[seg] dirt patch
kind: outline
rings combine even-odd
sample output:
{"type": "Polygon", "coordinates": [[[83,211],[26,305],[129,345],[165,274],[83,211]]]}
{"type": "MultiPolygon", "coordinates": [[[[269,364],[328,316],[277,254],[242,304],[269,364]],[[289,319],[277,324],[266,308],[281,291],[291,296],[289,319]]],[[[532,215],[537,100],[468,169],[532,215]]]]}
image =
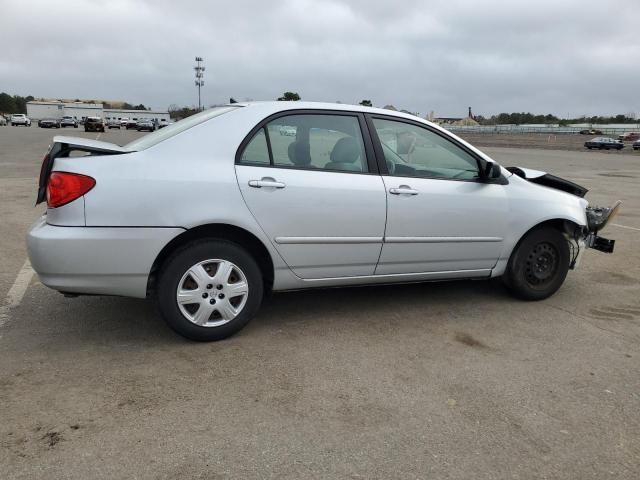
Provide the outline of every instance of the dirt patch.
{"type": "Polygon", "coordinates": [[[478,147],[532,148],[558,150],[584,151],[586,154],[596,152],[614,155],[636,155],[640,152],[634,152],[627,144],[623,150],[587,150],[584,146],[584,142],[594,137],[593,136],[574,134],[566,134],[560,135],[533,133],[531,134],[508,134],[504,133],[500,134],[492,133],[458,133],[454,131],[458,136],[478,147]]]}
{"type": "Polygon", "coordinates": [[[625,178],[637,178],[636,176],[632,175],[623,174],[611,173],[600,173],[597,175],[605,177],[625,178]]]}
{"type": "Polygon", "coordinates": [[[610,307],[604,306],[600,308],[594,308],[589,311],[590,315],[595,318],[605,320],[623,320],[634,321],[640,317],[640,308],[634,306],[622,305],[618,307],[610,307]]]}
{"type": "Polygon", "coordinates": [[[612,272],[607,272],[603,271],[592,274],[592,279],[599,283],[604,283],[619,286],[637,285],[640,281],[635,278],[625,274],[612,272]]]}
{"type": "Polygon", "coordinates": [[[476,348],[487,348],[487,346],[469,334],[462,332],[457,332],[454,337],[456,341],[465,345],[476,348]]]}
{"type": "Polygon", "coordinates": [[[50,431],[52,432],[48,432],[41,438],[49,448],[52,448],[56,446],[61,440],[63,440],[62,434],[56,431],[50,431]]]}

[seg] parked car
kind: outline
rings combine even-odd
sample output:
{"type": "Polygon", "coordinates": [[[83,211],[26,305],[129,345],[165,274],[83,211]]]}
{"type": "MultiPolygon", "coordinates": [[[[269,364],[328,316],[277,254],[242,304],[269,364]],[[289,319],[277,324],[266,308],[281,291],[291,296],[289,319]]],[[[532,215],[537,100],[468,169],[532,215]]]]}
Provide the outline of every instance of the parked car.
{"type": "Polygon", "coordinates": [[[127,296],[154,299],[167,323],[182,335],[195,340],[220,340],[242,329],[256,313],[265,294],[274,291],[363,284],[502,277],[511,293],[526,300],[546,299],[560,288],[569,270],[576,268],[586,247],[612,253],[615,243],[598,235],[620,208],[588,207],[585,188],[550,174],[519,167],[503,168],[485,154],[439,126],[401,112],[357,106],[295,102],[259,102],[212,108],[122,146],[84,138],[55,137],[41,167],[37,203],[47,201],[47,213],[30,228],[27,239],[29,258],[42,283],[69,296],[90,294],[127,296]],[[296,126],[296,137],[270,135],[284,126],[296,126]]]}
{"type": "Polygon", "coordinates": [[[602,135],[603,132],[601,130],[595,129],[584,129],[579,132],[580,134],[589,135],[602,135]]]}
{"type": "Polygon", "coordinates": [[[107,122],[107,127],[110,129],[119,129],[121,128],[121,124],[120,120],[111,120],[107,122]]]}
{"type": "Polygon", "coordinates": [[[627,132],[623,134],[618,136],[618,140],[625,141],[634,141],[640,139],[640,133],[636,132],[627,132]]]}
{"type": "Polygon", "coordinates": [[[284,126],[279,129],[279,131],[280,135],[285,136],[296,136],[296,128],[294,127],[288,126],[284,126]]]}
{"type": "Polygon", "coordinates": [[[130,120],[126,117],[119,119],[121,127],[125,127],[126,128],[128,120],[130,120]]]}
{"type": "Polygon", "coordinates": [[[137,125],[138,121],[137,119],[128,119],[126,125],[126,130],[135,129],[137,129],[137,125]]]}
{"type": "Polygon", "coordinates": [[[0,115],[0,126],[7,126],[8,123],[6,118],[2,115],[0,115]]]}
{"type": "Polygon", "coordinates": [[[640,140],[636,140],[633,144],[632,146],[634,151],[636,150],[640,150],[640,140]]]}
{"type": "Polygon", "coordinates": [[[103,120],[99,117],[88,117],[85,119],[84,128],[85,132],[105,132],[105,126],[103,120]]]}
{"type": "Polygon", "coordinates": [[[138,120],[136,127],[137,131],[147,131],[152,132],[156,130],[155,124],[154,124],[153,120],[147,119],[141,119],[143,120],[138,120]]]}
{"type": "Polygon", "coordinates": [[[597,148],[598,149],[603,149],[607,150],[614,149],[620,150],[624,147],[624,143],[620,140],[616,140],[612,138],[608,137],[597,137],[584,143],[586,148],[591,149],[597,148]]]}
{"type": "Polygon", "coordinates": [[[169,122],[165,119],[160,119],[157,125],[157,128],[160,129],[165,127],[169,125],[169,122]]]}
{"type": "Polygon", "coordinates": [[[70,116],[63,116],[60,122],[60,126],[63,127],[71,127],[78,128],[79,123],[78,122],[74,117],[70,116]]]}
{"type": "Polygon", "coordinates": [[[11,125],[14,126],[22,125],[23,126],[30,127],[31,125],[31,120],[24,114],[12,114],[11,117],[11,125]]]}
{"type": "Polygon", "coordinates": [[[38,121],[38,126],[41,128],[60,128],[60,120],[58,119],[49,118],[47,119],[42,119],[38,121]]]}

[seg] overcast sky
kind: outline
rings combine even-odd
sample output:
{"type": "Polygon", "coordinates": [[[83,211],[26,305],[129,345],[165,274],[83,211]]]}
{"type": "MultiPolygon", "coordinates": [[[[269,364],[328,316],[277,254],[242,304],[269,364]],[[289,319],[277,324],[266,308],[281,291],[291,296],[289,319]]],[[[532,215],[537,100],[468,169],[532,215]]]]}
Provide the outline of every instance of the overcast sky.
{"type": "Polygon", "coordinates": [[[432,109],[440,116],[464,116],[468,107],[485,116],[501,112],[524,111],[565,115],[640,113],[640,6],[637,0],[448,0],[444,1],[396,0],[246,0],[220,1],[156,0],[0,0],[0,90],[13,94],[59,98],[110,99],[165,109],[171,104],[197,105],[193,67],[195,55],[204,56],[206,69],[203,97],[205,105],[227,102],[228,98],[264,100],[275,99],[287,90],[297,91],[304,100],[356,102],[370,98],[376,106],[392,105],[425,114],[432,109]]]}

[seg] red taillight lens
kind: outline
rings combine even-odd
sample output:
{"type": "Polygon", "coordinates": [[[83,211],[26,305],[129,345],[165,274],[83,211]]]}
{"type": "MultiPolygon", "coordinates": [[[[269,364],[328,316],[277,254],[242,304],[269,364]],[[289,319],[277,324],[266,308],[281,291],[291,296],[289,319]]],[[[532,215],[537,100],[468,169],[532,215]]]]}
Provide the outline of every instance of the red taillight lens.
{"type": "Polygon", "coordinates": [[[48,208],[54,208],[59,207],[69,203],[85,194],[95,186],[96,182],[92,177],[75,173],[61,172],[51,172],[48,181],[46,195],[48,208]]]}

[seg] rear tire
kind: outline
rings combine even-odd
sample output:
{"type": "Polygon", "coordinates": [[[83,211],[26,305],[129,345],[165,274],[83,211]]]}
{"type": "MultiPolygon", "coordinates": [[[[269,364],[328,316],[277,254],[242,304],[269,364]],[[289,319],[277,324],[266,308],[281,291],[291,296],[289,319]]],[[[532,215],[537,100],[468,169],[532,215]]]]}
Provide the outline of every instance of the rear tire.
{"type": "Polygon", "coordinates": [[[176,332],[189,339],[199,341],[215,341],[224,339],[234,334],[246,326],[259,309],[263,295],[263,282],[261,270],[253,257],[242,247],[229,241],[210,239],[205,239],[192,242],[180,248],[169,257],[160,270],[156,292],[156,303],[167,324],[176,332]]]}
{"type": "Polygon", "coordinates": [[[570,255],[568,240],[555,228],[546,226],[530,231],[519,243],[510,258],[503,279],[504,284],[512,294],[519,298],[532,301],[545,299],[554,294],[564,282],[569,269],[570,255]]]}

